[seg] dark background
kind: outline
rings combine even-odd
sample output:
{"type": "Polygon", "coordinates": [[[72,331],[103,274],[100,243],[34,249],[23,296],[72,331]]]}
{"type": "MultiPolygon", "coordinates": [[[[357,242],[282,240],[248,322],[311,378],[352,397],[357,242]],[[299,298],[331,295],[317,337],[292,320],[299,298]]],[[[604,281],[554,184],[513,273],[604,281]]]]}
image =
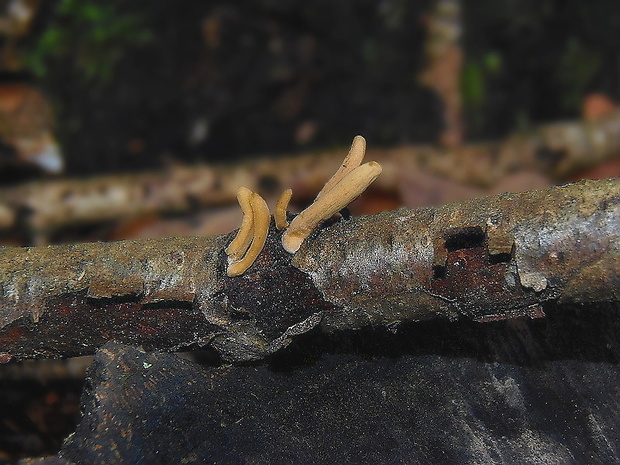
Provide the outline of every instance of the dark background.
{"type": "MultiPolygon", "coordinates": [[[[397,0],[321,1],[186,1],[60,0],[44,2],[29,36],[19,44],[26,76],[52,99],[58,115],[58,133],[67,161],[68,174],[152,168],[167,159],[227,161],[259,154],[277,155],[314,147],[346,146],[355,134],[363,134],[374,146],[434,142],[442,129],[442,103],[432,91],[421,86],[418,77],[426,62],[421,48],[425,37],[424,21],[434,2],[397,0]],[[298,137],[304,126],[312,128],[312,137],[298,137]]],[[[491,139],[547,121],[578,117],[584,96],[595,91],[617,99],[620,85],[620,9],[616,1],[518,1],[466,0],[461,2],[463,61],[461,85],[467,140],[491,139]]]]}

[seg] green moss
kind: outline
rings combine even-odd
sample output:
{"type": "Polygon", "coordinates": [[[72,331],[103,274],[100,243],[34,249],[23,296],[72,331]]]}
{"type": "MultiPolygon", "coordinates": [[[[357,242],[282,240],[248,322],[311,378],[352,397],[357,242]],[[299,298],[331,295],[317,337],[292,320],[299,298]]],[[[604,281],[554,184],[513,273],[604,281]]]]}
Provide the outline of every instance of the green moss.
{"type": "Polygon", "coordinates": [[[500,54],[496,52],[492,51],[485,54],[483,58],[484,67],[488,72],[490,74],[496,74],[500,72],[502,67],[502,58],[500,54]]]}
{"type": "Polygon", "coordinates": [[[144,45],[151,40],[152,34],[144,24],[144,19],[138,14],[119,9],[120,1],[86,0],[61,0],[57,5],[53,15],[46,27],[35,40],[28,43],[21,51],[22,61],[25,67],[41,78],[45,77],[50,67],[55,65],[72,66],[85,81],[102,84],[109,82],[113,75],[117,64],[127,50],[144,45]]]}
{"type": "Polygon", "coordinates": [[[461,88],[464,104],[469,107],[476,107],[481,105],[484,100],[484,76],[480,65],[474,62],[470,62],[465,64],[462,74],[461,83],[461,88]]]}
{"type": "Polygon", "coordinates": [[[485,107],[487,103],[489,91],[488,89],[493,79],[502,71],[502,58],[499,53],[492,51],[487,53],[477,60],[470,60],[464,65],[461,77],[461,95],[463,100],[463,104],[469,116],[471,125],[475,128],[481,127],[485,122],[485,107]]]}

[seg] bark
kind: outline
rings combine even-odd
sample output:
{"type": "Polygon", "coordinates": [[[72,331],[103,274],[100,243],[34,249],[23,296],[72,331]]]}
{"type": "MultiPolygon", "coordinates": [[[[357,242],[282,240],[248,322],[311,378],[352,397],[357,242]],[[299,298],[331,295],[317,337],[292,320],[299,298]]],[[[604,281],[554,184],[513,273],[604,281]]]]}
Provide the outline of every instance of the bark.
{"type": "Polygon", "coordinates": [[[272,228],[265,248],[254,265],[242,276],[227,278],[224,249],[232,235],[209,238],[181,238],[25,248],[0,248],[0,350],[3,359],[65,356],[92,353],[108,339],[142,345],[147,349],[173,350],[210,344],[228,361],[257,360],[290,343],[290,338],[320,325],[323,330],[355,329],[370,325],[395,326],[402,322],[439,318],[467,318],[484,321],[522,316],[543,317],[542,303],[620,301],[620,179],[601,181],[590,181],[521,194],[506,194],[435,208],[396,211],[325,224],[308,239],[294,256],[283,251],[279,232],[272,228]]]}
{"type": "MultiPolygon", "coordinates": [[[[294,189],[294,200],[313,198],[342,161],[342,150],[333,150],[290,158],[262,158],[232,166],[174,166],[163,172],[106,176],[87,179],[68,179],[34,183],[0,190],[0,229],[25,231],[38,238],[66,226],[127,218],[153,212],[180,212],[202,207],[234,203],[238,186],[243,185],[269,198],[275,198],[286,188],[294,189]]],[[[420,171],[472,186],[493,187],[518,171],[536,171],[559,180],[584,167],[591,167],[620,153],[620,111],[595,121],[578,121],[549,124],[527,133],[519,133],[500,142],[473,144],[445,150],[430,146],[407,146],[390,149],[368,149],[366,158],[380,162],[384,169],[376,184],[382,190],[397,193],[407,189],[411,176],[420,171]]]]}

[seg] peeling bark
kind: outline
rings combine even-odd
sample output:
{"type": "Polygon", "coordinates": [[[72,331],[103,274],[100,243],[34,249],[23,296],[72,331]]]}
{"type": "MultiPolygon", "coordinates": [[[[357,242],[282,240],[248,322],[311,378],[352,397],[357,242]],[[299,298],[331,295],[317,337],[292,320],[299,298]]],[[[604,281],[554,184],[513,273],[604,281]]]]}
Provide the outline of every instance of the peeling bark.
{"type": "Polygon", "coordinates": [[[324,315],[323,326],[331,328],[354,328],[369,324],[393,324],[403,320],[417,320],[439,316],[454,318],[465,316],[482,321],[520,316],[542,316],[539,304],[552,300],[571,302],[618,301],[620,295],[620,180],[592,181],[521,194],[506,194],[433,208],[389,212],[338,224],[323,230],[294,257],[294,265],[310,274],[326,299],[339,307],[339,311],[324,315]]]}
{"type": "Polygon", "coordinates": [[[109,339],[142,345],[147,349],[174,350],[211,344],[227,361],[258,360],[288,344],[291,338],[319,325],[325,330],[350,329],[434,318],[489,320],[544,315],[540,305],[548,301],[575,302],[620,301],[620,180],[591,181],[521,194],[507,194],[433,208],[397,211],[326,224],[306,240],[297,254],[289,256],[280,245],[281,233],[272,226],[265,248],[253,266],[241,276],[228,278],[224,250],[233,235],[210,238],[181,238],[25,248],[0,248],[0,358],[54,357],[92,353],[109,339]]]}

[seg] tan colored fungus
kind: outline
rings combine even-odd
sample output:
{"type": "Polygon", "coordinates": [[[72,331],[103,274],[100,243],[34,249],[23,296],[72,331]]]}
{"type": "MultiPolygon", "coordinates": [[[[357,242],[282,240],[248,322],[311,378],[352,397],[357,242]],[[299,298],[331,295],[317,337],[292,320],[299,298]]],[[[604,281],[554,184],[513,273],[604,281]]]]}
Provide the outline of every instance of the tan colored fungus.
{"type": "Polygon", "coordinates": [[[282,193],[277,202],[275,207],[274,216],[276,227],[279,231],[289,226],[289,223],[286,216],[289,203],[292,196],[292,189],[287,189],[282,193]]]}
{"type": "Polygon", "coordinates": [[[365,155],[366,145],[366,140],[361,136],[359,135],[354,138],[349,152],[343,161],[340,167],[332,177],[326,183],[317,196],[315,200],[318,200],[319,198],[327,193],[349,173],[360,165],[365,155]]]}
{"type": "MultiPolygon", "coordinates": [[[[361,165],[366,149],[366,140],[361,136],[355,136],[350,151],[337,171],[324,186],[312,204],[289,223],[286,216],[288,205],[292,196],[292,189],[286,189],[276,203],[274,217],[277,229],[281,230],[287,228],[282,237],[282,245],[288,253],[296,253],[303,242],[321,222],[331,217],[357,197],[378,177],[382,170],[381,166],[373,161],[361,165]]],[[[227,248],[228,262],[227,274],[232,277],[243,274],[254,262],[264,247],[269,230],[270,220],[269,208],[262,197],[246,188],[240,187],[237,196],[244,215],[242,224],[236,237],[227,248]]]]}
{"type": "Polygon", "coordinates": [[[268,206],[264,199],[256,193],[251,193],[250,202],[252,210],[253,220],[253,236],[251,244],[243,257],[239,260],[234,260],[229,255],[229,263],[227,273],[230,277],[241,275],[252,265],[262,250],[264,246],[268,233],[271,218],[268,206]]]}
{"type": "Polygon", "coordinates": [[[240,260],[248,249],[253,237],[254,227],[253,212],[250,199],[253,194],[251,190],[245,187],[239,187],[237,194],[237,198],[243,213],[242,223],[235,239],[230,243],[225,252],[229,256],[230,260],[240,260]]]}
{"type": "Polygon", "coordinates": [[[282,244],[287,252],[294,253],[299,249],[302,243],[322,221],[329,218],[356,198],[378,177],[382,170],[381,166],[375,162],[369,162],[355,168],[346,174],[328,191],[313,201],[315,202],[293,219],[282,237],[282,244]]]}

